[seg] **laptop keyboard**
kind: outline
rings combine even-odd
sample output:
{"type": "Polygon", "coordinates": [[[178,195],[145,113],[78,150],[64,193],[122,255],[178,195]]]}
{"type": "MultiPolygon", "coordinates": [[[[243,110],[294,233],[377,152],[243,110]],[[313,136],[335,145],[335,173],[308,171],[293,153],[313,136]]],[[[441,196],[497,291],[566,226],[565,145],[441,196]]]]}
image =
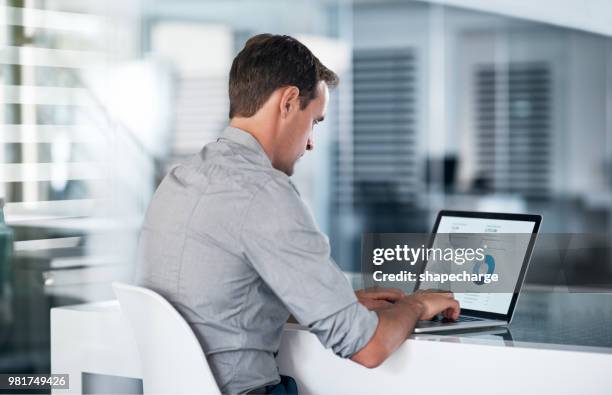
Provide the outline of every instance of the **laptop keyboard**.
{"type": "Polygon", "coordinates": [[[444,318],[443,317],[442,322],[466,322],[479,321],[482,319],[473,317],[467,317],[463,315],[461,315],[455,320],[449,320],[448,318],[444,318]]]}
{"type": "Polygon", "coordinates": [[[457,320],[453,320],[445,318],[438,319],[432,320],[434,321],[438,321],[444,323],[456,323],[467,322],[480,321],[481,319],[473,317],[464,316],[460,316],[457,320]]]}
{"type": "Polygon", "coordinates": [[[418,328],[428,328],[442,326],[455,326],[452,324],[457,324],[469,322],[479,321],[483,320],[475,317],[461,316],[456,320],[452,320],[441,317],[437,317],[432,320],[419,321],[417,325],[418,328]]]}

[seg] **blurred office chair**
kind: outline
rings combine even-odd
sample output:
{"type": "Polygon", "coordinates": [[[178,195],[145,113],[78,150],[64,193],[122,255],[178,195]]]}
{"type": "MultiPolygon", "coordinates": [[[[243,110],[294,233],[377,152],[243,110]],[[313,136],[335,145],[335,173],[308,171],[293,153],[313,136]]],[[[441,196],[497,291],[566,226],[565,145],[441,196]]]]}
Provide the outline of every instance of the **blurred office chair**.
{"type": "Polygon", "coordinates": [[[132,328],[139,352],[142,365],[143,394],[221,394],[212,374],[201,346],[188,324],[169,302],[157,293],[141,287],[115,282],[112,285],[115,294],[118,298],[122,313],[132,328]]]}

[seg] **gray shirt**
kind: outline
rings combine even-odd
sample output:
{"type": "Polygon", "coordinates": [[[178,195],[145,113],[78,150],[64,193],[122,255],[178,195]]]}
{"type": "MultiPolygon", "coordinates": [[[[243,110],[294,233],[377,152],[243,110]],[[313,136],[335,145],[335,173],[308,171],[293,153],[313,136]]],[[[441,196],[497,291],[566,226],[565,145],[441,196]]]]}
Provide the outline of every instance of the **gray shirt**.
{"type": "Polygon", "coordinates": [[[149,206],[140,236],[138,267],[138,282],[166,297],[186,319],[201,343],[217,382],[223,392],[242,393],[280,380],[274,354],[278,349],[283,327],[290,313],[317,336],[323,345],[342,357],[349,357],[364,346],[372,336],[378,323],[377,315],[359,304],[353,291],[340,269],[331,258],[328,238],[320,232],[297,190],[287,175],[273,168],[263,149],[252,135],[239,129],[227,127],[217,142],[206,145],[201,152],[171,170],[159,186],[149,206]]]}

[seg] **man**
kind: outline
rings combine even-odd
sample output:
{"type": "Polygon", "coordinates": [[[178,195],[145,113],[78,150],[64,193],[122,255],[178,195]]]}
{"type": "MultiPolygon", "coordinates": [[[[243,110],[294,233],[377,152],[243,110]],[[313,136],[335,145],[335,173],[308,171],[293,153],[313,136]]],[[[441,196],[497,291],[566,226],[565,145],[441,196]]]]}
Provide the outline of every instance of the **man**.
{"type": "Polygon", "coordinates": [[[321,233],[290,179],[299,158],[314,147],[313,127],[324,120],[330,89],[338,83],[337,76],[323,65],[305,46],[291,37],[263,34],[251,38],[233,61],[229,79],[230,123],[217,141],[204,147],[200,153],[172,170],[161,183],[152,200],[143,225],[139,248],[140,283],[162,294],[177,308],[191,326],[202,345],[221,392],[236,393],[284,391],[287,381],[281,383],[274,356],[278,349],[283,326],[290,315],[316,335],[322,343],[338,355],[370,368],[378,366],[406,339],[419,319],[428,319],[441,312],[450,317],[458,317],[459,306],[449,293],[421,293],[408,296],[397,290],[378,289],[354,293],[339,268],[331,259],[328,239],[321,233]]]}

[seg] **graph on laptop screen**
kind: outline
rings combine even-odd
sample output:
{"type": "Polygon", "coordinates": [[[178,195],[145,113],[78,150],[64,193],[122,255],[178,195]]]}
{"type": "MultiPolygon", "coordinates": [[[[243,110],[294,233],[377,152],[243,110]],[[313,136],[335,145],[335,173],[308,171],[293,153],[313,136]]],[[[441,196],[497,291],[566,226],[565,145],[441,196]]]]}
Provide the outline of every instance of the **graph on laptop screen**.
{"type": "MultiPolygon", "coordinates": [[[[443,216],[440,221],[433,243],[433,247],[448,248],[483,248],[485,256],[483,260],[476,260],[459,265],[428,262],[427,269],[436,272],[458,273],[464,271],[472,273],[498,273],[499,282],[487,284],[477,281],[459,286],[451,284],[449,289],[455,293],[455,298],[460,302],[461,308],[503,314],[507,314],[512,300],[512,291],[516,285],[535,224],[534,222],[510,220],[443,216]]],[[[436,286],[428,283],[427,289],[436,286]]]]}

